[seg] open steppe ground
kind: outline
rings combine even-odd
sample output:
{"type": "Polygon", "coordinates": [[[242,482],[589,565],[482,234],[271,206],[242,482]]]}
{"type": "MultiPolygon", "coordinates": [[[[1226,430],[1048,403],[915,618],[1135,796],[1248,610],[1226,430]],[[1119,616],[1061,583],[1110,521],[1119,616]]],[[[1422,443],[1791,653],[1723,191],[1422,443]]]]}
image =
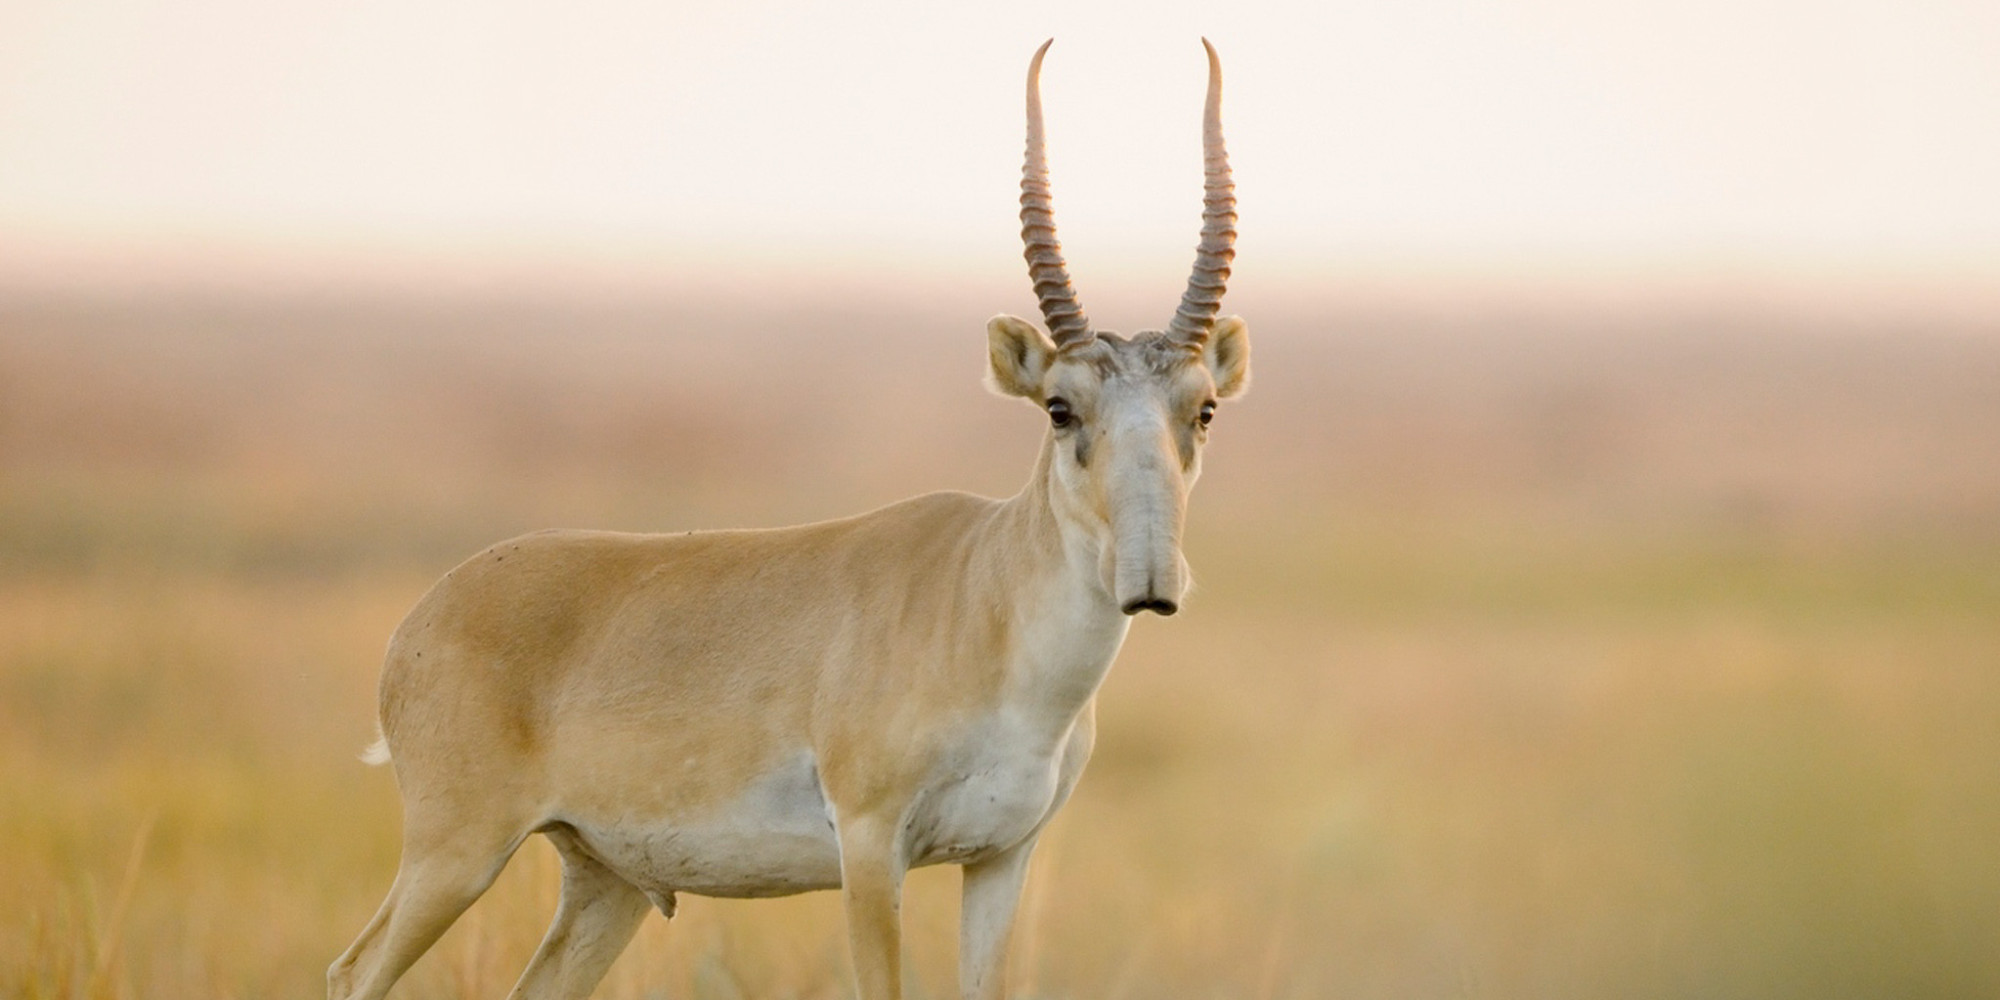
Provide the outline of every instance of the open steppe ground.
{"type": "MultiPolygon", "coordinates": [[[[1099,753],[1039,856],[1014,957],[1019,995],[1056,998],[1973,997],[2000,993],[2000,323],[1890,310],[1853,315],[1731,301],[1658,306],[1401,299],[1363,304],[1244,288],[1231,303],[1252,320],[1257,386],[1220,415],[1186,541],[1200,587],[1180,617],[1139,622],[1101,698],[1099,753]]],[[[379,901],[394,868],[399,817],[391,775],[361,766],[382,642],[429,581],[487,541],[552,524],[666,531],[832,517],[933,488],[1009,493],[1024,479],[1041,427],[1035,413],[978,389],[987,296],[940,291],[908,301],[716,295],[600,302],[557,297],[11,293],[0,301],[0,858],[0,995],[36,998],[304,998],[379,901]]],[[[758,904],[687,899],[671,925],[654,915],[598,995],[615,998],[844,997],[846,970],[836,899],[822,894],[758,904]]],[[[536,841],[401,988],[406,997],[502,996],[540,935],[556,889],[552,852],[536,841]]],[[[914,997],[952,996],[956,875],[917,874],[906,911],[914,997]]]]}

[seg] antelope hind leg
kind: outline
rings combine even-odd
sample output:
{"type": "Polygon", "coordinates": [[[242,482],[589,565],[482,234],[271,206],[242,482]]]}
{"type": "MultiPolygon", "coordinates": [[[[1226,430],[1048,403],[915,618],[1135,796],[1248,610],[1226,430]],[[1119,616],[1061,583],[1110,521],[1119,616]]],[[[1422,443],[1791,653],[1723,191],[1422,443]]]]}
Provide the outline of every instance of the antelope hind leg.
{"type": "Polygon", "coordinates": [[[520,833],[479,836],[480,831],[460,829],[446,836],[406,836],[399,870],[387,898],[353,944],[328,970],[328,1000],[381,1000],[400,977],[492,883],[524,838],[520,833]]]}
{"type": "Polygon", "coordinates": [[[557,827],[544,832],[562,857],[563,879],[559,906],[547,933],[510,996],[510,1000],[560,1000],[587,997],[631,939],[652,904],[649,897],[590,855],[567,828],[557,827]]]}

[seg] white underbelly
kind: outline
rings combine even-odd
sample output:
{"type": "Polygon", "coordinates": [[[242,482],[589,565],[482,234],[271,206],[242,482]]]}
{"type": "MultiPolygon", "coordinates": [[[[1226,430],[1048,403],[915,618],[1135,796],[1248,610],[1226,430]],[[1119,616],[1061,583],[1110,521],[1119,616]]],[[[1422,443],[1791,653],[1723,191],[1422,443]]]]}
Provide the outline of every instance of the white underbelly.
{"type": "Polygon", "coordinates": [[[715,827],[680,826],[658,830],[581,833],[591,852],[626,880],[658,898],[678,892],[729,898],[762,898],[838,887],[841,883],[838,850],[834,837],[715,827]]]}
{"type": "MultiPolygon", "coordinates": [[[[826,801],[812,754],[801,753],[753,783],[733,801],[692,814],[645,818],[562,817],[596,858],[631,883],[661,900],[678,892],[724,897],[769,897],[840,886],[840,847],[832,808],[826,801]]],[[[977,860],[1021,843],[1044,822],[1082,761],[1077,759],[1064,777],[1065,737],[1049,744],[1026,737],[1018,727],[990,718],[938,757],[938,765],[912,799],[903,830],[905,858],[910,867],[977,860]]]]}
{"type": "Polygon", "coordinates": [[[840,880],[839,852],[834,826],[810,754],[803,754],[756,781],[731,803],[690,815],[612,820],[566,817],[595,858],[636,886],[660,898],[677,891],[724,897],[769,897],[839,886],[840,880]]]}

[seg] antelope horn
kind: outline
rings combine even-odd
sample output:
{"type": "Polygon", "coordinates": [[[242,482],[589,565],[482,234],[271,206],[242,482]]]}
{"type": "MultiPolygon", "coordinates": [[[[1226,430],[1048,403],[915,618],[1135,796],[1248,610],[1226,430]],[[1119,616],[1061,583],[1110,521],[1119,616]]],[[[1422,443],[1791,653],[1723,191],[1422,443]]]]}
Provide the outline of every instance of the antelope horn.
{"type": "Polygon", "coordinates": [[[1048,40],[1037,50],[1031,62],[1026,88],[1027,141],[1020,196],[1024,254],[1043,316],[1057,347],[1090,338],[1090,326],[1071,283],[1062,254],[1053,217],[1044,146],[1044,131],[1039,88],[1039,74],[1043,58],[1053,39],[1048,40]]]}
{"type": "Polygon", "coordinates": [[[1219,58],[1213,46],[1204,38],[1209,68],[1203,135],[1205,186],[1203,224],[1194,267],[1183,299],[1168,327],[1168,337],[1196,346],[1205,343],[1211,332],[1225,290],[1234,253],[1236,212],[1233,183],[1221,126],[1221,71],[1219,58]]]}

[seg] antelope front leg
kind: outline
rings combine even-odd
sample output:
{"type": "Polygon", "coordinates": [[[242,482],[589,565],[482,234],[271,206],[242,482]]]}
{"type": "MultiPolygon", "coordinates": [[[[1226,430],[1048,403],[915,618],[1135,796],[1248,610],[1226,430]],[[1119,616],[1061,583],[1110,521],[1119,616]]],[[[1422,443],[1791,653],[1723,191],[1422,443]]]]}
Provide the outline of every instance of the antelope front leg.
{"type": "Polygon", "coordinates": [[[859,818],[839,827],[843,896],[859,1000],[901,1000],[900,897],[905,866],[898,822],[859,818]]]}
{"type": "Polygon", "coordinates": [[[960,959],[960,983],[964,1000],[1002,1000],[1004,993],[1008,944],[1035,841],[1033,837],[994,857],[963,866],[960,959]]]}

